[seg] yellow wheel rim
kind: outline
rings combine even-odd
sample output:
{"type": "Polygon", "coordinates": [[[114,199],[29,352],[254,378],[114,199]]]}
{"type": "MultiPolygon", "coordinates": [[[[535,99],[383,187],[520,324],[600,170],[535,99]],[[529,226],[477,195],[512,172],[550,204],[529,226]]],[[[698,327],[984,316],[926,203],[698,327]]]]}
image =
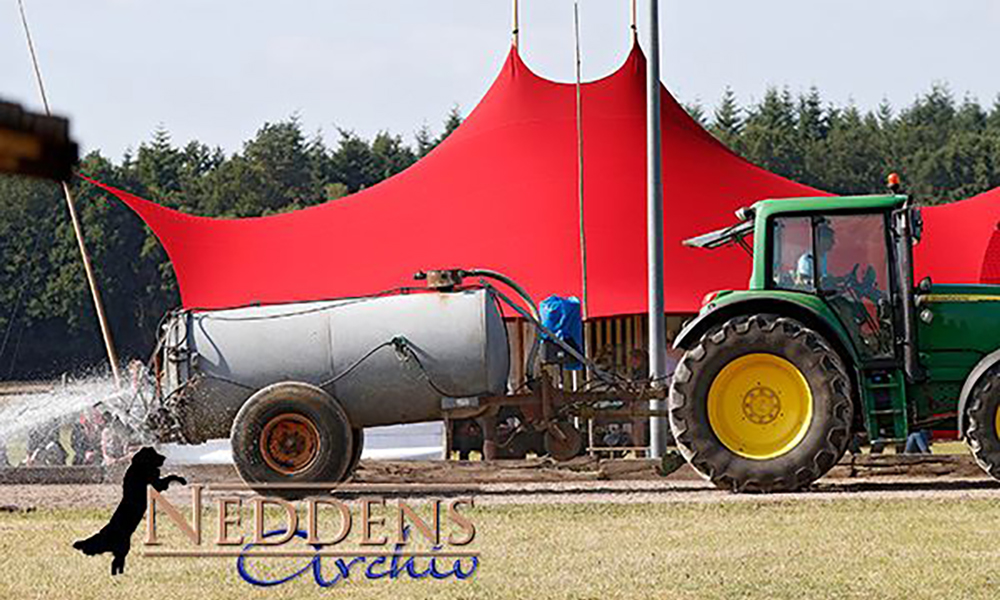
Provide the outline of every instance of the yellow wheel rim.
{"type": "MultiPolygon", "coordinates": [[[[761,460],[773,459],[789,452],[799,444],[807,432],[812,419],[813,399],[808,383],[799,369],[788,360],[771,354],[755,353],[742,356],[728,363],[715,378],[709,390],[707,406],[710,425],[721,443],[734,453],[750,459],[761,460]]],[[[1000,412],[996,422],[1000,432],[1000,412]]]]}
{"type": "Polygon", "coordinates": [[[1000,438],[1000,405],[998,405],[997,410],[995,416],[995,431],[999,440],[1000,438]]]}

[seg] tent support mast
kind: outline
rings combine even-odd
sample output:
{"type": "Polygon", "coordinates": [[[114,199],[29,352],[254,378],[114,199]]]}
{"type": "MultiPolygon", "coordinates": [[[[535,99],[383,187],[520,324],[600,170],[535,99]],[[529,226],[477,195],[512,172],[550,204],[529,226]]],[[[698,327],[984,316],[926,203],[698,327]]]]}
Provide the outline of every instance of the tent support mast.
{"type": "Polygon", "coordinates": [[[518,0],[513,0],[512,35],[512,45],[517,49],[519,42],[519,11],[518,0]]]}
{"type": "Polygon", "coordinates": [[[637,0],[630,0],[630,33],[631,37],[630,41],[634,43],[637,41],[637,0]]]}
{"type": "MultiPolygon", "coordinates": [[[[664,306],[663,204],[660,93],[660,69],[658,0],[649,0],[649,38],[647,82],[647,197],[648,283],[648,330],[649,376],[654,385],[661,385],[666,373],[666,323],[664,306]]],[[[666,422],[663,416],[650,416],[650,457],[661,458],[666,451],[666,422]]],[[[650,410],[663,411],[663,400],[655,399],[650,401],[650,410]]]]}
{"type": "MultiPolygon", "coordinates": [[[[116,386],[121,388],[121,378],[117,356],[101,298],[92,266],[86,247],[79,218],[76,211],[73,195],[68,183],[64,181],[61,185],[80,252],[86,277],[93,301],[111,370],[116,386]]],[[[46,115],[51,116],[51,112],[26,16],[23,1],[19,0],[18,4],[36,80],[46,115]]]]}
{"type": "Polygon", "coordinates": [[[582,65],[580,47],[579,4],[577,0],[574,4],[574,30],[575,34],[576,114],[578,189],[579,230],[581,253],[582,285],[582,317],[584,321],[588,318],[588,282],[584,203],[584,149],[582,111],[582,65]]]}

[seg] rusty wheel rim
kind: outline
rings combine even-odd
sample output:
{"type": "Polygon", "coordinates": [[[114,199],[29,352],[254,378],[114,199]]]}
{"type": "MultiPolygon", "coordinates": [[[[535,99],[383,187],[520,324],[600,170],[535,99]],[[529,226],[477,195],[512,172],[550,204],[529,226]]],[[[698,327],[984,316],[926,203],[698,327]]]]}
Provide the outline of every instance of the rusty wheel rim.
{"type": "Polygon", "coordinates": [[[311,420],[301,414],[293,413],[284,413],[271,418],[265,425],[260,436],[260,450],[265,463],[272,469],[284,475],[293,475],[308,469],[316,459],[319,453],[320,438],[318,430],[311,420]]]}

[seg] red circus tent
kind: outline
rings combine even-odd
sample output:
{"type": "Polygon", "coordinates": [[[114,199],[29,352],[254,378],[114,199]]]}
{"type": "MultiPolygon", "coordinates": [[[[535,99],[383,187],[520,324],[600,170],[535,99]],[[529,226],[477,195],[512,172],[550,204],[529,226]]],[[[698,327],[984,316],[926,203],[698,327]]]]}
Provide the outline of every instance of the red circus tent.
{"type": "MultiPolygon", "coordinates": [[[[520,282],[536,300],[551,294],[580,296],[582,286],[577,185],[575,86],[552,82],[530,71],[513,46],[498,76],[478,106],[445,142],[405,172],[349,197],[290,213],[249,219],[213,219],[184,214],[105,186],[140,215],[164,246],[176,271],[184,307],[214,308],[365,295],[411,284],[413,272],[430,268],[473,267],[497,269],[520,282]]],[[[585,233],[588,269],[588,315],[597,317],[646,312],[645,57],[635,43],[629,56],[615,73],[582,86],[585,177],[585,233]]],[[[734,222],[733,211],[758,199],[822,194],[816,190],[780,177],[737,157],[692,120],[664,88],[662,98],[665,217],[666,311],[694,312],[706,290],[745,287],[751,262],[738,247],[709,252],[681,246],[682,239],[734,222]]]]}

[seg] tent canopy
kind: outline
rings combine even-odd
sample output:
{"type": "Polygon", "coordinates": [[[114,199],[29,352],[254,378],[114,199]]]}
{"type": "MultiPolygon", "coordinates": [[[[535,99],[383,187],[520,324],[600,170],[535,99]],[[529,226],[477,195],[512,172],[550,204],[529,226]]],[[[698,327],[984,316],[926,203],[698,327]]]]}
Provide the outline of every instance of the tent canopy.
{"type": "MultiPolygon", "coordinates": [[[[496,80],[462,125],[431,153],[404,172],[355,195],[291,213],[248,219],[213,219],[184,214],[99,183],[136,211],[164,245],[176,272],[184,307],[206,309],[367,295],[411,284],[414,272],[437,268],[488,268],[503,272],[523,285],[536,300],[552,295],[581,296],[582,283],[574,84],[555,83],[531,72],[513,46],[496,80]]],[[[614,73],[582,86],[584,149],[584,215],[588,273],[587,315],[594,318],[647,311],[646,228],[645,59],[637,43],[629,55],[614,73]]],[[[736,246],[710,251],[682,246],[683,240],[733,223],[733,211],[760,199],[820,195],[825,193],[783,178],[740,159],[691,119],[666,89],[662,89],[665,305],[667,312],[695,312],[707,291],[745,287],[751,260],[736,246]]],[[[1000,189],[963,202],[925,210],[925,237],[917,249],[918,276],[928,274],[940,282],[1000,281],[1000,236],[995,232],[1000,213],[1000,189]]]]}
{"type": "Polygon", "coordinates": [[[925,225],[922,239],[915,249],[916,277],[930,276],[933,281],[941,283],[983,283],[1000,284],[1000,237],[996,227],[1000,219],[1000,187],[986,192],[965,200],[948,204],[923,208],[922,213],[925,225]]]}
{"type": "MultiPolygon", "coordinates": [[[[404,172],[355,195],[291,213],[248,219],[212,219],[185,214],[105,186],[140,215],[165,247],[176,272],[185,308],[218,308],[257,303],[276,303],[364,295],[411,284],[414,271],[436,268],[492,268],[515,278],[537,300],[552,294],[580,296],[582,286],[574,84],[554,83],[531,72],[513,46],[495,82],[460,127],[430,154],[404,172]]],[[[635,43],[629,55],[614,73],[582,86],[585,177],[584,206],[588,272],[588,317],[641,313],[646,311],[645,58],[635,43]]],[[[732,153],[692,120],[670,94],[662,88],[666,309],[670,312],[693,312],[707,290],[746,285],[751,263],[741,249],[727,248],[711,252],[681,246],[682,239],[732,223],[734,210],[762,198],[814,195],[821,192],[758,168],[732,153]]]]}

